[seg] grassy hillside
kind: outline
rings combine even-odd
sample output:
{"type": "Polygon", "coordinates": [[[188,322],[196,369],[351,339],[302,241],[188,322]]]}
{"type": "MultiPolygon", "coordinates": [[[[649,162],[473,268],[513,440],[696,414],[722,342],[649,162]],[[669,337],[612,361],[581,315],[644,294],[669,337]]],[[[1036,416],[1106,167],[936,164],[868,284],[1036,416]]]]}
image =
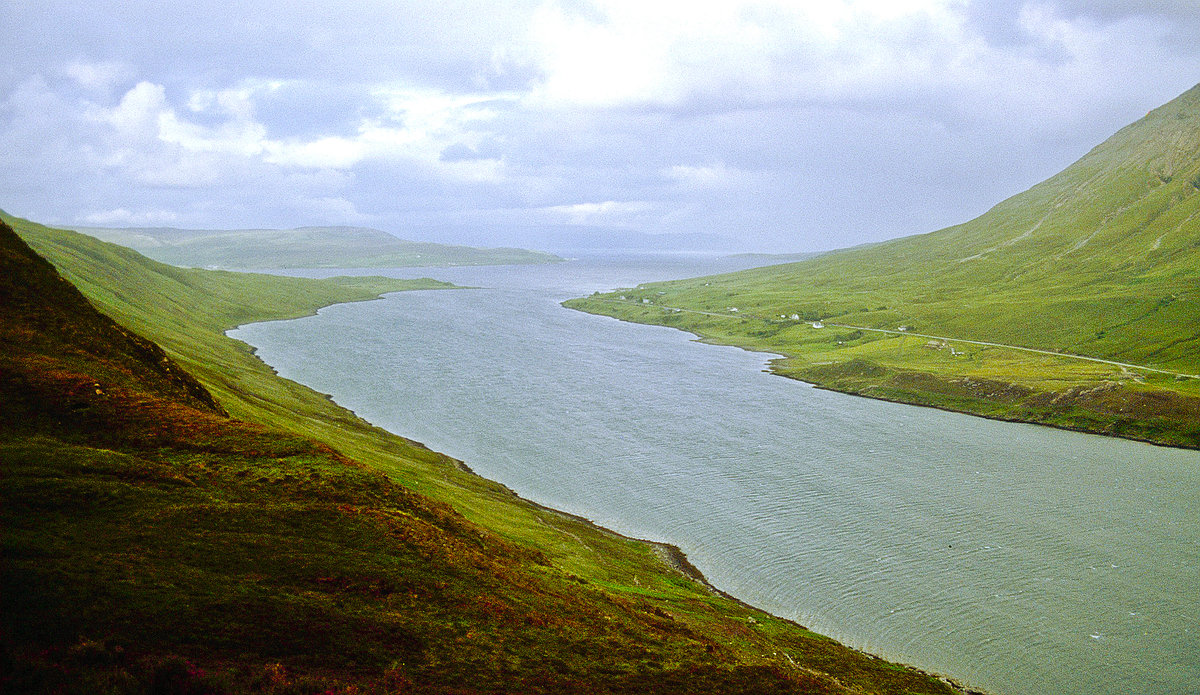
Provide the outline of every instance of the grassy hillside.
{"type": "Polygon", "coordinates": [[[134,249],[150,258],[177,266],[249,269],[389,267],[524,264],[557,262],[563,259],[548,253],[511,248],[479,248],[402,240],[381,230],[353,227],[308,227],[286,230],[257,229],[245,230],[192,230],[168,228],[98,228],[78,227],[77,231],[134,249]]]}
{"type": "Polygon", "coordinates": [[[7,228],[0,228],[0,499],[0,692],[123,693],[494,693],[511,692],[946,693],[945,682],[862,654],[722,596],[687,574],[688,566],[667,549],[632,540],[523,500],[441,455],[370,426],[315,392],[279,378],[223,331],[239,321],[304,313],[326,302],[361,298],[380,288],[335,283],[181,270],[83,236],[13,220],[21,236],[79,284],[94,304],[163,346],[165,351],[99,313],[7,228]]]}
{"type": "Polygon", "coordinates": [[[573,307],[628,319],[677,326],[715,340],[788,355],[776,370],[825,386],[867,395],[1186,446],[1200,446],[1200,381],[1176,376],[1200,374],[1200,90],[1198,86],[1122,130],[1061,173],[964,224],[923,235],[826,254],[811,260],[702,279],[658,284],[571,303],[573,307]],[[986,342],[1111,360],[1159,369],[1167,374],[956,341],[986,342]],[[828,328],[811,328],[820,319],[828,328]]]}

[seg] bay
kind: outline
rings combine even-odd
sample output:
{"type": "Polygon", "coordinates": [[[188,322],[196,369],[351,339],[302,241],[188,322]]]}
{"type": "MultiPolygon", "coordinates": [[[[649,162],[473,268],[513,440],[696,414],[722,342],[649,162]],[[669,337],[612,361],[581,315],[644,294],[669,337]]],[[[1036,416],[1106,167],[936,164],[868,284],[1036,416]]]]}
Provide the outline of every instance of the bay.
{"type": "Polygon", "coordinates": [[[394,270],[395,277],[431,275],[477,289],[398,293],[377,301],[324,308],[316,317],[243,326],[229,334],[250,344],[282,375],[323,391],[370,422],[466,461],[473,469],[531,499],[583,516],[625,534],[678,544],[714,584],[746,601],[861,649],[944,674],[999,695],[1058,693],[1187,693],[1200,679],[1200,453],[845,396],[763,373],[768,356],[702,343],[674,329],[628,324],[561,308],[567,298],[649,281],[737,269],[750,261],[699,257],[589,258],[552,266],[394,270]]]}

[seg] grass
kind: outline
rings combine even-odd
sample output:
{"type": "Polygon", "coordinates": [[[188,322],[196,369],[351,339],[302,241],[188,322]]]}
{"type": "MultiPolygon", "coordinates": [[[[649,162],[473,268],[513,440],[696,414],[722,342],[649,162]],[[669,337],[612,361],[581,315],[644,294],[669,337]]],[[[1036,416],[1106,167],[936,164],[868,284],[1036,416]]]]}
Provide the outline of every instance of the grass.
{"type": "Polygon", "coordinates": [[[100,314],[2,228],[3,289],[0,368],[0,523],[4,529],[0,569],[0,692],[213,693],[509,692],[946,693],[951,688],[936,678],[874,658],[727,598],[663,561],[655,548],[521,499],[443,455],[369,425],[312,390],[280,378],[222,331],[245,321],[303,315],[328,302],[365,299],[398,286],[385,279],[329,282],[176,269],[87,237],[9,218],[20,234],[120,325],[100,314]]]}
{"type": "Polygon", "coordinates": [[[654,284],[567,302],[567,306],[626,320],[674,326],[712,341],[786,355],[775,371],[833,389],[899,401],[1145,440],[1175,446],[1200,447],[1200,380],[1175,375],[1200,375],[1200,88],[1196,87],[1121,131],[1061,173],[964,224],[923,235],[826,254],[810,260],[711,277],[654,284]],[[987,342],[1129,363],[1167,372],[1134,369],[961,341],[987,342]],[[929,339],[859,329],[899,330],[947,338],[938,348],[924,347],[929,339]],[[968,388],[965,382],[998,382],[989,389],[968,388]],[[814,330],[810,323],[820,320],[828,327],[814,330]],[[869,377],[859,363],[872,365],[869,377]]]}

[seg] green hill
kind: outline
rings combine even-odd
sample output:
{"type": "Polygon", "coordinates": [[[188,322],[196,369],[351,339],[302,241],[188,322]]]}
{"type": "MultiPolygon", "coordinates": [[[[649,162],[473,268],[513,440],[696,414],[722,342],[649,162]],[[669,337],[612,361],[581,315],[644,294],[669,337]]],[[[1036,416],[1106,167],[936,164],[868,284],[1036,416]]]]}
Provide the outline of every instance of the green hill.
{"type": "Polygon", "coordinates": [[[195,230],[168,228],[123,228],[75,227],[77,231],[134,249],[155,260],[183,267],[250,269],[328,268],[365,268],[431,266],[529,264],[558,262],[564,260],[549,253],[510,248],[479,248],[403,240],[380,230],[355,227],[305,227],[293,229],[195,230]]]}
{"type": "Polygon", "coordinates": [[[575,301],[570,306],[633,320],[673,325],[715,340],[788,355],[776,371],[832,388],[884,398],[1188,446],[1200,446],[1200,405],[1197,380],[1179,376],[1200,374],[1200,89],[1199,85],[1111,137],[1061,173],[1005,201],[970,222],[922,235],[831,253],[802,262],[689,281],[642,286],[633,291],[575,301]],[[1157,372],[957,341],[977,341],[1103,359],[1161,370],[1157,372]],[[828,327],[814,330],[809,323],[818,319],[828,327]]]}
{"type": "Polygon", "coordinates": [[[7,218],[0,235],[0,693],[638,693],[949,693],[942,680],[865,655],[712,591],[673,549],[624,538],[578,519],[522,500],[505,488],[471,474],[462,464],[365,423],[320,394],[280,378],[224,331],[239,322],[304,314],[326,303],[370,298],[382,291],[444,285],[377,278],[322,281],[174,268],[82,235],[7,218]]]}

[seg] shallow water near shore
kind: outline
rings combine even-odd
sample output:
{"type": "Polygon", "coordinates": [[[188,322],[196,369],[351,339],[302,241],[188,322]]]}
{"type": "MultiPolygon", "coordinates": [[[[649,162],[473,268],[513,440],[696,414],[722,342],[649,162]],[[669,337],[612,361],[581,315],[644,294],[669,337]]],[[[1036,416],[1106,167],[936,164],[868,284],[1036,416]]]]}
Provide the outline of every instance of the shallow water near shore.
{"type": "Polygon", "coordinates": [[[251,344],[282,375],[323,391],[371,422],[458,458],[527,498],[586,517],[622,533],[677,544],[713,584],[739,598],[870,652],[945,674],[998,695],[1057,693],[1188,693],[1200,682],[1200,453],[883,402],[829,392],[762,372],[770,356],[700,343],[674,329],[629,324],[564,309],[558,302],[598,290],[735,269],[740,262],[702,257],[586,259],[560,265],[495,268],[400,269],[386,274],[435,277],[480,289],[399,293],[378,301],[328,307],[312,318],[248,325],[229,334],[251,344]]]}

